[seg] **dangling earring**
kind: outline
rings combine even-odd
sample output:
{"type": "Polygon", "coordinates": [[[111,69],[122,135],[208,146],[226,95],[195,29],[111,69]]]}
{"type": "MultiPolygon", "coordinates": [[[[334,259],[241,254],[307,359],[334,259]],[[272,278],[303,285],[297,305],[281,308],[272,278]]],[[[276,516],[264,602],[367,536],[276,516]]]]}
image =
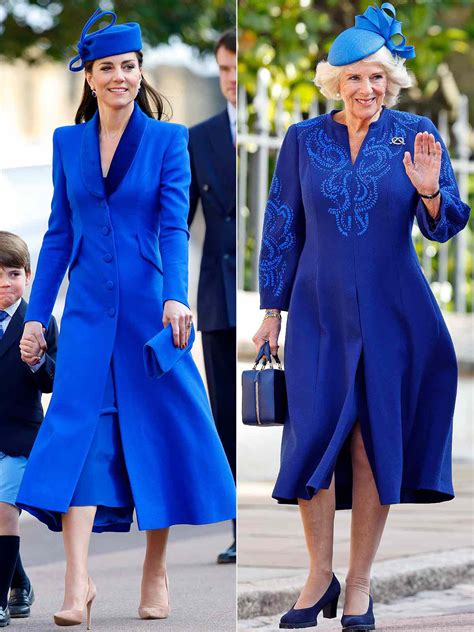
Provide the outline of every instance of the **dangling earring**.
{"type": "Polygon", "coordinates": [[[95,89],[91,88],[91,91],[92,97],[96,98],[97,97],[97,93],[96,93],[95,89]]]}
{"type": "Polygon", "coordinates": [[[338,98],[340,98],[340,94],[338,91],[336,94],[336,98],[340,99],[338,98]]]}

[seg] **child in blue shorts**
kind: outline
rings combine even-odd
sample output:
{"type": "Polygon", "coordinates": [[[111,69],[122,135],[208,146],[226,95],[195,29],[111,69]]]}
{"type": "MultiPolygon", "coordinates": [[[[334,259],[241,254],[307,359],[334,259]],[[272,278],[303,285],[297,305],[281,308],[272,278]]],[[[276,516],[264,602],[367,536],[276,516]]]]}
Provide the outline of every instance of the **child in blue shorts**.
{"type": "Polygon", "coordinates": [[[30,256],[27,245],[19,236],[0,230],[0,628],[10,624],[10,617],[28,617],[34,598],[33,588],[23,568],[20,555],[19,518],[20,512],[15,503],[27,460],[43,418],[41,394],[52,392],[54,375],[58,328],[53,316],[44,334],[47,345],[47,353],[41,352],[39,342],[32,338],[20,344],[27,304],[23,297],[26,286],[30,284],[31,272],[30,256]]]}

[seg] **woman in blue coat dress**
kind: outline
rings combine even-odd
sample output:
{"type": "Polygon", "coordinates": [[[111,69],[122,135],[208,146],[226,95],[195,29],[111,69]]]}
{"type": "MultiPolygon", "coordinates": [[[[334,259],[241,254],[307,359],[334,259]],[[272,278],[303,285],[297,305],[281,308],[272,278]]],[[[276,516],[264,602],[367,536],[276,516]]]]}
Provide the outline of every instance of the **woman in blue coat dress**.
{"type": "Polygon", "coordinates": [[[280,620],[282,629],[314,626],[319,612],[335,617],[340,586],[332,571],[334,509],[352,509],[351,548],[342,624],[344,629],[371,630],[375,625],[369,588],[371,568],[391,504],[443,502],[452,499],[451,452],[452,425],[457,383],[457,364],[452,342],[438,305],[422,272],[410,235],[415,215],[421,232],[429,239],[445,243],[468,222],[469,207],[461,201],[446,147],[432,122],[425,117],[391,109],[401,88],[411,85],[403,59],[414,57],[413,47],[392,42],[392,35],[402,32],[392,4],[384,3],[381,8],[371,7],[333,42],[327,61],[319,63],[315,81],[327,98],[341,98],[345,107],[291,126],[286,134],[274,174],[265,215],[260,262],[261,307],[267,310],[264,321],[253,339],[258,349],[266,338],[276,352],[280,327],[280,310],[288,310],[285,352],[289,416],[283,432],[280,470],[273,495],[280,503],[299,503],[310,559],[310,574],[295,606],[280,620]]]}
{"type": "Polygon", "coordinates": [[[235,489],[230,469],[216,432],[204,387],[189,350],[194,334],[187,299],[188,236],[187,223],[190,174],[186,127],[154,119],[150,101],[162,116],[162,100],[143,78],[140,28],[137,23],[115,25],[116,14],[97,10],[82,30],[78,56],[70,64],[71,71],[85,69],[84,95],[75,120],[78,124],[57,129],[53,138],[53,171],[54,193],[48,230],[44,238],[26,319],[25,334],[35,334],[45,348],[41,329],[47,325],[65,271],[69,267],[69,284],[62,321],[53,397],[26,470],[17,503],[56,531],[63,531],[67,562],[64,604],[54,619],[59,626],[82,622],[85,603],[89,610],[96,591],[86,569],[90,531],[128,531],[135,508],[139,529],[148,531],[139,613],[142,618],[165,618],[169,611],[165,558],[168,527],[176,523],[203,524],[235,518],[235,489]],[[93,24],[108,14],[113,21],[96,32],[87,33],[93,24]]]}

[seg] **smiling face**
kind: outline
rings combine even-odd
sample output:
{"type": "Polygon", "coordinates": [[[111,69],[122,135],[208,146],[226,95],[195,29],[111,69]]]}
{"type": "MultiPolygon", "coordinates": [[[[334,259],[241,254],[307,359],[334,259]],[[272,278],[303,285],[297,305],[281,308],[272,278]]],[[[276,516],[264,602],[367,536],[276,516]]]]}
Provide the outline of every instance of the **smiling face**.
{"type": "Polygon", "coordinates": [[[86,71],[86,79],[90,86],[96,93],[98,103],[115,109],[119,109],[128,105],[136,98],[140,84],[141,78],[141,72],[136,54],[131,52],[99,59],[94,61],[90,72],[86,71]]]}
{"type": "Polygon", "coordinates": [[[344,67],[340,77],[339,91],[344,102],[345,109],[351,116],[361,119],[370,119],[375,116],[382,106],[387,86],[387,75],[382,65],[377,63],[369,63],[362,61],[344,67]]]}
{"type": "Polygon", "coordinates": [[[22,297],[26,287],[30,282],[31,274],[26,272],[24,268],[0,267],[0,309],[4,310],[9,307],[22,297]]]}

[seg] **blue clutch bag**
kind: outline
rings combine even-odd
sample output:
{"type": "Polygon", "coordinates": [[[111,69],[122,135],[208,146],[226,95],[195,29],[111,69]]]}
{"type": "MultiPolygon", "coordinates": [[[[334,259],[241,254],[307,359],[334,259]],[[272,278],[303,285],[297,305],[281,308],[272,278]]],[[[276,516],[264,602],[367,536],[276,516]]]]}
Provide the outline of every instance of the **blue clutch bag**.
{"type": "Polygon", "coordinates": [[[274,426],[284,424],[288,411],[285,375],[278,355],[271,356],[269,341],[266,341],[257,354],[253,368],[242,373],[242,420],[245,425],[258,426],[274,426]]]}
{"type": "Polygon", "coordinates": [[[143,350],[145,369],[149,378],[160,378],[167,372],[174,368],[177,362],[191,350],[195,337],[194,325],[192,326],[187,346],[183,349],[175,346],[173,340],[173,333],[171,325],[169,325],[146,343],[143,350]]]}

